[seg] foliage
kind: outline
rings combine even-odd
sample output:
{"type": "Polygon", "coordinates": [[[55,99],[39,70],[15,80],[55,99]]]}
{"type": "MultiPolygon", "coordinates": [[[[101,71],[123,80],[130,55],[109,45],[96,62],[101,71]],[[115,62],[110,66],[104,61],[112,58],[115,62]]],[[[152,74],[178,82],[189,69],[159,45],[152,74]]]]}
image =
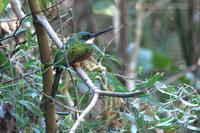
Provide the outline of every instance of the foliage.
{"type": "MultiPolygon", "coordinates": [[[[117,92],[128,92],[124,81],[130,81],[135,80],[136,86],[134,91],[146,89],[149,91],[138,98],[140,102],[140,107],[136,107],[137,99],[129,98],[130,101],[125,104],[126,100],[123,99],[123,104],[117,101],[121,108],[110,108],[112,103],[110,101],[116,98],[103,98],[101,99],[105,106],[100,106],[101,110],[99,114],[96,111],[91,113],[92,118],[86,118],[82,125],[82,129],[77,129],[81,132],[93,132],[97,131],[114,132],[130,132],[134,133],[138,132],[142,133],[157,129],[161,129],[165,132],[172,132],[176,131],[181,132],[190,130],[200,132],[199,121],[200,123],[200,101],[199,90],[195,88],[199,86],[199,76],[194,77],[193,72],[189,72],[184,63],[179,63],[185,60],[181,55],[181,45],[179,45],[178,36],[175,32],[175,10],[169,10],[175,6],[171,2],[162,7],[163,9],[158,9],[145,19],[145,25],[143,29],[142,47],[138,52],[137,79],[132,79],[117,73],[129,64],[122,64],[112,45],[104,51],[100,48],[94,55],[98,63],[102,64],[108,70],[103,74],[99,71],[86,71],[97,87],[101,85],[95,77],[99,76],[104,79],[107,89],[117,92]],[[196,84],[190,85],[193,81],[193,79],[197,80],[196,84]]],[[[10,103],[13,107],[12,113],[17,121],[17,127],[19,131],[34,132],[39,133],[44,132],[44,120],[42,107],[40,107],[42,95],[38,91],[42,91],[42,74],[40,70],[42,66],[38,50],[37,40],[31,29],[25,28],[19,28],[18,35],[22,33],[27,40],[22,43],[16,43],[14,49],[10,49],[6,47],[3,40],[0,49],[0,100],[4,103],[10,103]]],[[[65,68],[65,72],[64,77],[59,85],[59,95],[55,98],[64,104],[71,100],[73,101],[77,97],[74,91],[76,88],[77,94],[78,104],[82,110],[88,105],[91,99],[90,91],[83,81],[76,74],[71,68],[65,68]],[[71,80],[67,74],[67,70],[71,71],[76,87],[70,82],[71,80]],[[65,93],[69,92],[70,96],[65,93]]],[[[92,11],[95,15],[93,16],[97,25],[108,18],[101,18],[101,21],[98,21],[100,15],[110,17],[113,15],[114,2],[110,0],[97,1],[92,0],[92,11]]],[[[57,123],[59,131],[68,132],[75,121],[75,114],[67,111],[61,107],[57,107],[57,113],[61,112],[67,113],[64,115],[59,115],[57,123]]],[[[134,1],[128,1],[128,26],[131,27],[136,15],[136,9],[133,7],[134,1]]],[[[132,42],[132,32],[129,28],[128,35],[129,45],[126,52],[128,57],[135,46],[132,42]]],[[[0,0],[0,13],[6,10],[9,0],[0,0]]],[[[22,24],[28,22],[32,25],[32,20],[29,15],[22,24]]],[[[41,1],[41,5],[46,5],[49,1],[41,1]]],[[[145,3],[150,7],[153,2],[149,1],[145,3]]],[[[196,13],[197,17],[195,21],[199,21],[198,11],[196,13]]],[[[0,18],[4,19],[5,15],[0,18]]],[[[15,42],[12,38],[10,41],[15,42]]],[[[55,49],[53,45],[51,49],[55,49]]],[[[181,11],[185,13],[187,11],[181,11]]],[[[0,109],[0,114],[2,113],[0,109]]]]}
{"type": "Polygon", "coordinates": [[[4,11],[6,7],[9,2],[9,0],[0,0],[0,14],[4,11]]]}

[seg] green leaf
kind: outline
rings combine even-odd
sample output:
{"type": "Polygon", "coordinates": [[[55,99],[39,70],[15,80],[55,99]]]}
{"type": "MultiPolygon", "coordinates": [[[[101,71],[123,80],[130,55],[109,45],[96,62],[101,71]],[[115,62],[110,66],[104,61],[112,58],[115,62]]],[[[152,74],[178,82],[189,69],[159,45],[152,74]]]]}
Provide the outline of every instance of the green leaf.
{"type": "Polygon", "coordinates": [[[177,93],[175,88],[172,86],[168,87],[164,84],[158,81],[154,84],[156,89],[163,94],[171,96],[175,98],[178,98],[179,96],[175,94],[177,93]]]}
{"type": "Polygon", "coordinates": [[[4,11],[7,6],[9,2],[9,0],[0,0],[0,14],[4,11]]]}
{"type": "Polygon", "coordinates": [[[181,98],[180,97],[180,101],[184,104],[190,107],[199,107],[199,105],[197,104],[192,103],[185,100],[181,98]]]}
{"type": "Polygon", "coordinates": [[[144,87],[150,87],[154,86],[155,82],[159,80],[160,80],[163,75],[164,74],[158,73],[155,74],[151,77],[148,79],[147,80],[144,84],[144,87]]]}
{"type": "Polygon", "coordinates": [[[26,43],[26,44],[16,46],[16,51],[23,49],[23,50],[27,50],[31,47],[26,43]]]}
{"type": "Polygon", "coordinates": [[[19,100],[19,102],[18,100],[19,104],[23,105],[23,106],[34,114],[41,117],[42,115],[40,109],[34,104],[28,101],[24,100],[19,100]]]}
{"type": "Polygon", "coordinates": [[[141,129],[141,132],[145,133],[145,130],[144,130],[146,123],[146,121],[145,121],[143,116],[140,116],[136,121],[138,129],[141,129]]]}
{"type": "Polygon", "coordinates": [[[141,132],[144,133],[144,131],[145,133],[144,128],[146,124],[146,120],[145,122],[144,118],[137,109],[138,108],[133,107],[132,109],[133,115],[135,119],[135,122],[138,130],[139,128],[141,132]]]}
{"type": "Polygon", "coordinates": [[[10,68],[10,66],[9,61],[3,53],[4,52],[0,51],[0,68],[3,68],[5,70],[9,68],[10,68]]]}
{"type": "Polygon", "coordinates": [[[155,127],[163,129],[171,129],[172,127],[176,127],[176,125],[174,124],[176,121],[176,119],[174,118],[164,118],[163,120],[162,118],[160,122],[162,122],[156,125],[155,126],[155,127]]]}
{"type": "Polygon", "coordinates": [[[162,68],[163,69],[169,67],[172,63],[171,59],[167,56],[162,53],[158,52],[154,52],[153,54],[153,58],[152,61],[155,67],[156,66],[158,68],[162,68]]]}
{"type": "Polygon", "coordinates": [[[185,75],[181,77],[180,76],[179,80],[181,83],[190,84],[190,82],[191,80],[185,75]]]}
{"type": "Polygon", "coordinates": [[[113,89],[113,91],[118,92],[127,92],[128,90],[115,76],[111,73],[107,72],[105,75],[105,78],[109,85],[111,85],[113,89]]]}
{"type": "Polygon", "coordinates": [[[162,104],[156,97],[149,94],[145,94],[141,96],[140,99],[144,102],[148,103],[152,105],[159,106],[157,107],[163,106],[163,102],[162,104]]]}
{"type": "Polygon", "coordinates": [[[116,57],[108,54],[106,54],[102,57],[105,59],[108,59],[113,61],[119,65],[121,65],[121,64],[120,60],[116,57]]]}

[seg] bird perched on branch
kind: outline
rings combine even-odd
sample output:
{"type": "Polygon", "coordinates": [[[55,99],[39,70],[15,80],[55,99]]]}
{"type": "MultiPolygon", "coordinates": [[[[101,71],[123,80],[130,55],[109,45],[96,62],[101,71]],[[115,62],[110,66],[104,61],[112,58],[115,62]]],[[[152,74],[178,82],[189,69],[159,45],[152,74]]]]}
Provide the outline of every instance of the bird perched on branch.
{"type": "Polygon", "coordinates": [[[55,55],[55,59],[54,61],[56,72],[53,85],[52,87],[52,91],[51,96],[54,97],[55,97],[59,83],[60,78],[63,70],[61,66],[69,67],[68,66],[68,65],[74,67],[75,67],[83,61],[87,59],[92,55],[94,47],[94,42],[93,44],[94,39],[98,36],[114,29],[114,27],[109,27],[99,32],[95,33],[84,32],[80,32],[76,34],[72,34],[72,35],[68,37],[67,41],[65,44],[64,49],[66,50],[57,50],[56,54],[55,55]],[[66,54],[67,60],[65,57],[66,54]]]}

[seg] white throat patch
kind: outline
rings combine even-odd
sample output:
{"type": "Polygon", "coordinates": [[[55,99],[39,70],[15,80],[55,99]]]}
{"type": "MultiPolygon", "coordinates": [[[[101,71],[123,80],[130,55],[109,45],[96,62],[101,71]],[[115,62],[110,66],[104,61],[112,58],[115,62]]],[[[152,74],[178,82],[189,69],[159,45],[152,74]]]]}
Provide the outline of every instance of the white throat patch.
{"type": "Polygon", "coordinates": [[[88,40],[85,42],[88,44],[93,44],[95,38],[92,38],[88,40]]]}

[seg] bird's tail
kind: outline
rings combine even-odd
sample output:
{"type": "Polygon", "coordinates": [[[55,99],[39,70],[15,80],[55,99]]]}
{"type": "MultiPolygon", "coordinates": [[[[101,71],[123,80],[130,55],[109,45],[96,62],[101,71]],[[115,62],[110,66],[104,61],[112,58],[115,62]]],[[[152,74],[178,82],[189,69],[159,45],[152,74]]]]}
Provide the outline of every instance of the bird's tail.
{"type": "Polygon", "coordinates": [[[51,96],[54,98],[56,95],[56,94],[58,87],[61,76],[63,69],[58,67],[55,68],[56,70],[55,76],[52,88],[51,96]]]}

